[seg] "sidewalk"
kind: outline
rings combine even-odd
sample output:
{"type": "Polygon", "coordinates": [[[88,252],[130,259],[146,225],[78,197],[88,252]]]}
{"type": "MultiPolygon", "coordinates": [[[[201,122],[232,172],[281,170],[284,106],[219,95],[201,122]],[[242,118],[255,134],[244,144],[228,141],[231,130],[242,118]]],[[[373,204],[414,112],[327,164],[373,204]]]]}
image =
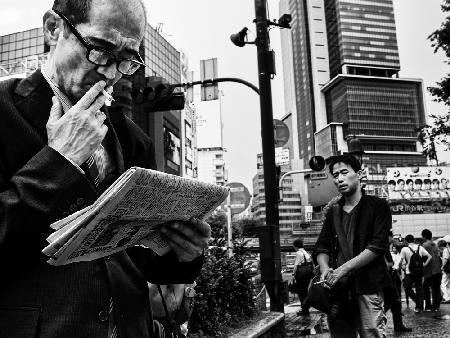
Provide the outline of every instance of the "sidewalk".
{"type": "MultiPolygon", "coordinates": [[[[431,338],[435,337],[444,338],[450,338],[450,304],[445,304],[441,305],[441,311],[436,313],[432,312],[425,312],[419,315],[413,312],[414,303],[408,308],[403,301],[403,316],[405,326],[413,328],[413,332],[401,334],[394,334],[391,312],[388,312],[387,337],[426,337],[431,338]]],[[[285,319],[286,337],[302,337],[321,338],[329,337],[327,321],[325,315],[312,309],[310,316],[297,316],[296,313],[300,308],[300,304],[296,302],[285,306],[285,319]]]]}

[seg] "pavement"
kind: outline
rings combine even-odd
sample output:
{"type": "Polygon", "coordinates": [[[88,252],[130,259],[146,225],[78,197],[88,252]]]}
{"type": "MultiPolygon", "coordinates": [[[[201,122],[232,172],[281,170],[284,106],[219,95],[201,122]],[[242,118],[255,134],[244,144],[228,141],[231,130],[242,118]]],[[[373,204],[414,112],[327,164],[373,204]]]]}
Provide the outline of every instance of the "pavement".
{"type": "MultiPolygon", "coordinates": [[[[403,301],[402,311],[404,315],[403,319],[405,326],[413,328],[413,332],[398,334],[400,333],[394,333],[391,312],[388,313],[387,337],[426,337],[431,338],[436,337],[443,338],[450,337],[450,304],[442,304],[439,312],[425,312],[417,315],[414,311],[414,303],[409,304],[409,308],[403,301]]],[[[310,316],[297,316],[296,313],[301,308],[299,302],[293,302],[285,306],[285,321],[286,337],[303,337],[322,338],[329,337],[329,332],[325,314],[311,309],[310,316]]]]}

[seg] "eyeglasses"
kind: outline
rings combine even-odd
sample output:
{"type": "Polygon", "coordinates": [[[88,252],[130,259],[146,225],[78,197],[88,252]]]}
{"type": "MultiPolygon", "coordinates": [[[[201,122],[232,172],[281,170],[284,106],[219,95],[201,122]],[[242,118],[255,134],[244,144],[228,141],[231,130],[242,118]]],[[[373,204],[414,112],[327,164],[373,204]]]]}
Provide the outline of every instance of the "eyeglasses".
{"type": "Polygon", "coordinates": [[[86,41],[75,27],[69,20],[65,15],[57,10],[53,9],[53,11],[61,17],[68,25],[71,31],[77,38],[82,45],[87,49],[86,56],[87,60],[92,63],[98,66],[108,66],[114,63],[116,63],[117,70],[121,73],[125,75],[131,75],[133,74],[142,67],[146,67],[142,59],[138,53],[137,56],[140,60],[136,60],[125,58],[121,58],[117,57],[111,52],[107,50],[100,47],[94,45],[86,41]]]}

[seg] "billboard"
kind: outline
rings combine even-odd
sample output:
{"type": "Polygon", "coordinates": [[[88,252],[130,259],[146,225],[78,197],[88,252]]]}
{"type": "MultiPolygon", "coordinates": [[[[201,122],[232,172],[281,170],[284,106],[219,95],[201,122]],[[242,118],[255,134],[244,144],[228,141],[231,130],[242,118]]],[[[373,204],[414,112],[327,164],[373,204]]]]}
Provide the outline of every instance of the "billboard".
{"type": "Polygon", "coordinates": [[[430,213],[442,213],[450,212],[450,167],[438,166],[428,166],[426,167],[403,167],[387,168],[387,174],[386,178],[388,198],[391,208],[393,214],[430,213]]]}

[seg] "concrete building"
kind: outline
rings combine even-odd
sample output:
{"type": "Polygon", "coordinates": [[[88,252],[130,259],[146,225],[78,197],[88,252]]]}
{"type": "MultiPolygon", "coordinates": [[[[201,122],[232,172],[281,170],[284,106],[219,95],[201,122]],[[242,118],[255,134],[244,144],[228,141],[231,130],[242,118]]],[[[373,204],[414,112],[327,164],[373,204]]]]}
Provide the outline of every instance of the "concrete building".
{"type": "Polygon", "coordinates": [[[223,147],[212,147],[208,148],[198,148],[198,179],[205,182],[209,183],[213,183],[222,186],[226,184],[228,180],[228,173],[225,167],[224,155],[226,151],[223,147]]]}
{"type": "MultiPolygon", "coordinates": [[[[195,107],[187,104],[184,110],[152,113],[147,113],[137,106],[133,106],[132,92],[145,86],[147,77],[158,76],[165,78],[171,84],[179,83],[185,80],[188,70],[187,57],[168,42],[151,26],[147,25],[143,42],[140,47],[140,53],[147,67],[139,71],[131,77],[124,77],[115,85],[113,95],[118,103],[124,110],[154,141],[157,166],[158,170],[166,172],[195,178],[197,170],[196,139],[196,112],[195,107]]],[[[36,28],[25,31],[0,36],[0,81],[12,77],[24,77],[42,66],[45,62],[49,48],[45,45],[43,33],[41,28],[36,28]]]]}
{"type": "MultiPolygon", "coordinates": [[[[327,157],[347,152],[347,139],[357,136],[365,150],[363,160],[368,172],[367,192],[382,195],[382,186],[387,167],[400,166],[425,165],[427,160],[421,153],[414,129],[425,123],[425,112],[422,80],[397,78],[400,67],[396,37],[394,12],[392,0],[326,0],[280,0],[280,7],[288,8],[293,18],[291,33],[292,55],[288,43],[282,43],[283,54],[287,53],[293,59],[299,146],[299,155],[306,168],[309,158],[315,154],[327,157]]],[[[289,62],[284,60],[285,76],[292,78],[289,62]]]]}

